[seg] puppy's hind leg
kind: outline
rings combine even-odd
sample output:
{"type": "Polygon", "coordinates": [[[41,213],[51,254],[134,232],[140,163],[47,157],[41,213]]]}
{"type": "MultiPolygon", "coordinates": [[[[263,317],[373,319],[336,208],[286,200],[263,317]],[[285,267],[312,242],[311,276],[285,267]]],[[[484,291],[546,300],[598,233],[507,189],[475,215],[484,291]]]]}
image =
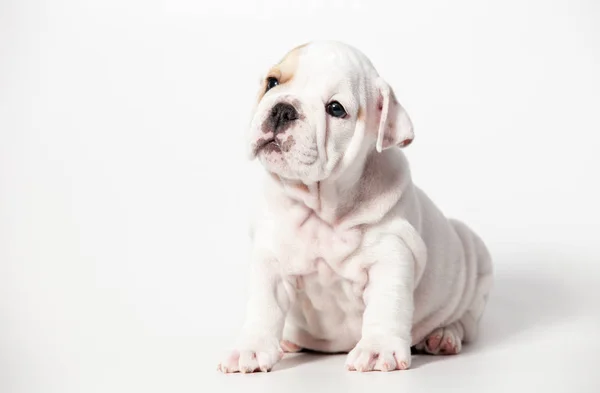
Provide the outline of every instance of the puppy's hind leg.
{"type": "Polygon", "coordinates": [[[478,334],[478,328],[479,322],[483,314],[493,282],[493,269],[491,257],[486,246],[479,236],[466,225],[460,221],[454,219],[450,219],[465,248],[465,257],[474,261],[473,267],[476,269],[474,273],[474,289],[465,312],[460,316],[459,320],[464,330],[464,342],[470,342],[475,340],[478,334]]]}
{"type": "Polygon", "coordinates": [[[464,337],[464,342],[472,342],[477,338],[479,327],[479,322],[483,314],[488,297],[492,284],[492,277],[491,272],[488,274],[478,276],[478,282],[473,300],[470,306],[460,319],[459,321],[463,327],[465,332],[464,337]]]}
{"type": "Polygon", "coordinates": [[[479,322],[484,312],[488,297],[493,285],[493,269],[491,257],[487,248],[481,239],[465,225],[455,223],[455,227],[461,227],[462,231],[470,233],[472,240],[472,248],[471,253],[476,259],[477,270],[475,288],[472,299],[468,308],[459,320],[463,327],[465,332],[464,339],[465,342],[470,342],[475,340],[478,334],[478,330],[479,322]]]}
{"type": "Polygon", "coordinates": [[[465,332],[460,322],[454,322],[447,326],[436,329],[431,333],[422,341],[415,346],[416,349],[434,355],[452,355],[460,353],[465,332]]]}
{"type": "Polygon", "coordinates": [[[454,226],[464,245],[467,258],[474,258],[476,270],[475,277],[475,288],[468,303],[466,310],[458,320],[443,327],[437,329],[428,335],[425,339],[415,346],[416,349],[435,355],[439,354],[443,355],[456,354],[460,352],[463,344],[475,340],[478,333],[479,322],[483,314],[492,285],[493,277],[493,269],[490,255],[484,243],[473,231],[460,221],[450,220],[454,226]]]}

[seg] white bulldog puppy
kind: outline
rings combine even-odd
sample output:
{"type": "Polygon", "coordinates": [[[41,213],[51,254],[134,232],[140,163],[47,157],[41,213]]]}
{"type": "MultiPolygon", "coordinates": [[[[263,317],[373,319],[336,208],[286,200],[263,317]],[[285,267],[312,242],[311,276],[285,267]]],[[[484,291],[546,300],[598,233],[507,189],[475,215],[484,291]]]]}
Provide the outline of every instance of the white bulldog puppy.
{"type": "Polygon", "coordinates": [[[265,169],[264,191],[252,227],[251,278],[246,320],[234,349],[224,357],[218,368],[224,373],[269,371],[285,352],[306,349],[331,353],[348,352],[346,368],[359,371],[409,369],[411,362],[411,346],[431,354],[457,354],[463,343],[475,339],[492,281],[492,267],[490,255],[481,239],[463,223],[447,218],[412,181],[408,163],[401,149],[412,142],[414,135],[411,121],[390,87],[379,75],[367,57],[355,48],[338,42],[313,42],[294,49],[267,73],[262,84],[250,128],[248,147],[265,169]]]}

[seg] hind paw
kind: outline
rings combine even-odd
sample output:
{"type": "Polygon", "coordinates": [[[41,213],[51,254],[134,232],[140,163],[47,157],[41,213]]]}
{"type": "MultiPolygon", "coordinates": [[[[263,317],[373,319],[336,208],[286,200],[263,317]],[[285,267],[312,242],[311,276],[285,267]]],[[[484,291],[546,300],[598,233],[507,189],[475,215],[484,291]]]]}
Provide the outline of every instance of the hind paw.
{"type": "Polygon", "coordinates": [[[463,333],[461,327],[455,323],[445,327],[439,328],[435,330],[416,346],[417,350],[422,350],[430,354],[437,355],[452,355],[460,353],[462,346],[462,341],[463,333]]]}

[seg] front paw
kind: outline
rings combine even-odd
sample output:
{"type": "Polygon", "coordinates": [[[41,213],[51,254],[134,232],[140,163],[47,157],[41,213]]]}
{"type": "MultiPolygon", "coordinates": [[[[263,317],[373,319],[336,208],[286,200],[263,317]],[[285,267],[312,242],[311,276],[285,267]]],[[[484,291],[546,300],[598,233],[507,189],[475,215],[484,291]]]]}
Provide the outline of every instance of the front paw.
{"type": "Polygon", "coordinates": [[[351,352],[347,355],[346,366],[348,370],[355,370],[360,372],[375,371],[373,370],[382,371],[405,370],[410,367],[411,359],[410,342],[396,337],[363,337],[351,352]]]}
{"type": "Polygon", "coordinates": [[[236,347],[239,349],[230,351],[222,360],[216,369],[224,373],[234,373],[238,372],[245,373],[249,373],[261,371],[266,372],[270,371],[275,364],[283,357],[283,351],[279,345],[279,341],[275,338],[259,338],[261,339],[246,340],[236,347]]]}

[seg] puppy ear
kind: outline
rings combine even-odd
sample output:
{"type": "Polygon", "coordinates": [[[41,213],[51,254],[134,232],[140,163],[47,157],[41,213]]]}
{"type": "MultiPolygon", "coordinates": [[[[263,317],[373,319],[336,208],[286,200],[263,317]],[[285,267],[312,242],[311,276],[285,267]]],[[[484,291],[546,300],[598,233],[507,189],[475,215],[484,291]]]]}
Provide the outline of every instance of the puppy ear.
{"type": "Polygon", "coordinates": [[[404,109],[396,99],[392,89],[382,78],[378,77],[376,83],[379,93],[377,106],[380,116],[376,147],[377,151],[380,152],[394,146],[404,147],[410,144],[414,138],[413,125],[408,115],[404,109]]]}

